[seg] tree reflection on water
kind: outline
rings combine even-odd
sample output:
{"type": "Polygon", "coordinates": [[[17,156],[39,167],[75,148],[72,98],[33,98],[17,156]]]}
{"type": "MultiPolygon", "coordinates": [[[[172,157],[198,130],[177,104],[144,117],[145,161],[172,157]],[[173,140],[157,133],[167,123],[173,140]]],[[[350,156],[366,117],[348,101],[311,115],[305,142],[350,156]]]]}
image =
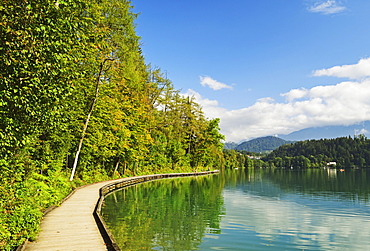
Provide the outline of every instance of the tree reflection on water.
{"type": "Polygon", "coordinates": [[[146,250],[150,249],[169,250],[196,250],[201,243],[204,235],[210,233],[220,233],[220,222],[221,218],[224,213],[222,191],[224,182],[224,178],[220,175],[211,175],[209,176],[202,176],[161,180],[141,184],[117,191],[107,196],[102,210],[102,214],[108,226],[115,238],[119,246],[124,250],[146,250]]]}

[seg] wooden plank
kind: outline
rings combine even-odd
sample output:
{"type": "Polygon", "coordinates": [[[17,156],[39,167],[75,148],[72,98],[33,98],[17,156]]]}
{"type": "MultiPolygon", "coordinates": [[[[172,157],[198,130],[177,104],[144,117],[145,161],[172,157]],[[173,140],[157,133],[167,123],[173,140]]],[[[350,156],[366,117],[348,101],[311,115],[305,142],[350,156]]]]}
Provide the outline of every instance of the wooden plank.
{"type": "Polygon", "coordinates": [[[36,250],[41,251],[46,250],[50,251],[75,250],[92,250],[97,251],[102,250],[106,251],[107,249],[105,244],[94,219],[93,214],[94,209],[99,197],[99,188],[113,181],[105,182],[89,185],[75,191],[75,193],[59,207],[48,213],[43,219],[41,223],[41,230],[35,242],[28,242],[25,248],[26,251],[31,251],[36,250]]]}

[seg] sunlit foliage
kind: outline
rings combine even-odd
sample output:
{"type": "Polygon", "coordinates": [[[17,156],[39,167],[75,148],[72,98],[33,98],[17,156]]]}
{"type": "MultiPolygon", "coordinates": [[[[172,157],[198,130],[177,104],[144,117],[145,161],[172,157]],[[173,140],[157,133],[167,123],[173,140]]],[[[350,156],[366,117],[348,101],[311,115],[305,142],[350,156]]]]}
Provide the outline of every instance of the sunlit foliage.
{"type": "Polygon", "coordinates": [[[10,249],[26,238],[35,238],[42,210],[60,201],[72,188],[84,183],[120,176],[160,172],[187,171],[220,168],[222,163],[221,140],[223,136],[219,134],[218,120],[208,120],[203,114],[199,105],[191,98],[181,96],[169,80],[162,75],[159,69],[152,69],[145,61],[140,48],[140,40],[135,31],[135,19],[130,0],[2,0],[0,7],[0,66],[0,179],[0,249],[10,249]],[[75,159],[77,164],[73,182],[67,181],[75,159]],[[76,157],[80,144],[82,149],[76,157]]]}

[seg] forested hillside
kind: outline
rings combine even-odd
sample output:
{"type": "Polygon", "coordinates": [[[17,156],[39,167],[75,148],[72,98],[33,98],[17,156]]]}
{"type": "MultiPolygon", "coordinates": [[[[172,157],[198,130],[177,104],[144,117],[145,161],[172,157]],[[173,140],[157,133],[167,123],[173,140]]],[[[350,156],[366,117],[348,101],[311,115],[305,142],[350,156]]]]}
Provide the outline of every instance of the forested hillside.
{"type": "Polygon", "coordinates": [[[240,144],[233,149],[241,151],[257,152],[255,153],[269,152],[277,148],[282,145],[292,143],[292,141],[286,141],[280,138],[272,136],[268,136],[266,137],[262,137],[254,139],[244,142],[240,144]]]}
{"type": "Polygon", "coordinates": [[[182,96],[169,80],[164,77],[160,70],[147,64],[141,52],[140,40],[135,31],[135,17],[129,0],[4,0],[0,6],[0,65],[0,223],[0,250],[11,250],[26,238],[35,238],[42,212],[46,208],[57,203],[76,186],[90,182],[120,176],[164,172],[187,171],[221,167],[223,163],[222,145],[219,141],[224,138],[219,132],[219,119],[205,119],[200,106],[191,98],[182,96]]]}
{"type": "Polygon", "coordinates": [[[291,167],[298,168],[321,167],[325,167],[328,162],[336,162],[336,168],[361,168],[370,167],[370,140],[361,134],[360,136],[354,138],[350,137],[344,137],[332,139],[311,140],[301,141],[288,145],[284,145],[275,150],[263,159],[266,163],[267,166],[276,167],[291,167]]]}

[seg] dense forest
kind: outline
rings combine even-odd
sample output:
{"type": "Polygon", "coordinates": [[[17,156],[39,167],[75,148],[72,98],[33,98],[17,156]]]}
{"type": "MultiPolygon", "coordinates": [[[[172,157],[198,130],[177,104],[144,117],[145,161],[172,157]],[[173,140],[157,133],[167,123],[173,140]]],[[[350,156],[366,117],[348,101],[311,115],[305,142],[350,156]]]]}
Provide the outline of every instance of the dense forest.
{"type": "Polygon", "coordinates": [[[140,46],[140,40],[135,31],[135,15],[130,0],[4,0],[0,6],[0,62],[1,66],[0,81],[0,250],[11,250],[27,238],[32,240],[36,236],[43,209],[58,203],[75,187],[91,182],[118,177],[163,172],[183,172],[221,168],[224,162],[218,119],[207,119],[193,98],[183,96],[162,73],[160,69],[151,67],[144,59],[140,46]]]}
{"type": "Polygon", "coordinates": [[[224,149],[223,151],[224,163],[224,168],[226,169],[247,168],[257,168],[266,167],[266,163],[260,159],[263,157],[260,154],[252,152],[244,151],[240,151],[233,149],[224,149]]]}
{"type": "Polygon", "coordinates": [[[301,141],[291,144],[281,146],[265,157],[263,159],[267,166],[274,167],[313,168],[326,167],[328,162],[336,162],[336,167],[345,169],[348,168],[366,168],[370,167],[370,140],[362,135],[360,135],[354,138],[350,137],[343,137],[332,139],[311,140],[301,141]]]}
{"type": "Polygon", "coordinates": [[[261,155],[257,153],[227,149],[224,149],[224,164],[226,168],[290,168],[296,169],[313,168],[324,168],[328,167],[328,163],[335,162],[335,165],[329,166],[331,168],[347,169],[354,168],[370,168],[370,140],[363,135],[353,137],[343,137],[332,139],[309,140],[301,141],[283,145],[266,155],[261,155]]]}

